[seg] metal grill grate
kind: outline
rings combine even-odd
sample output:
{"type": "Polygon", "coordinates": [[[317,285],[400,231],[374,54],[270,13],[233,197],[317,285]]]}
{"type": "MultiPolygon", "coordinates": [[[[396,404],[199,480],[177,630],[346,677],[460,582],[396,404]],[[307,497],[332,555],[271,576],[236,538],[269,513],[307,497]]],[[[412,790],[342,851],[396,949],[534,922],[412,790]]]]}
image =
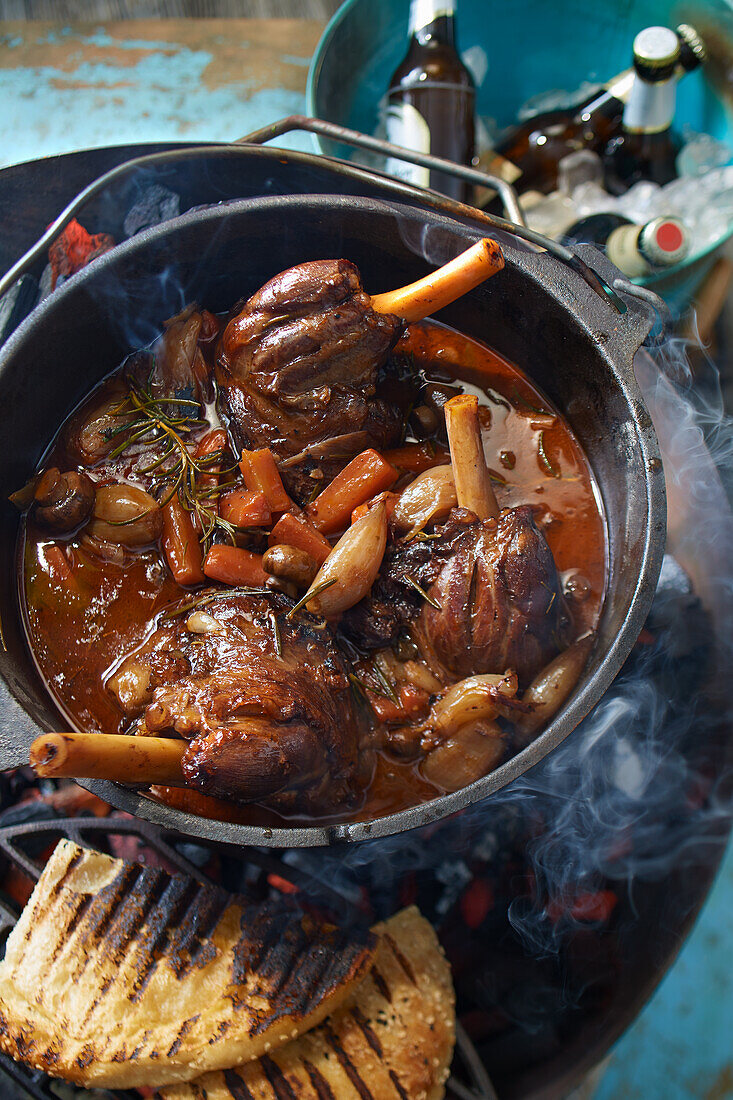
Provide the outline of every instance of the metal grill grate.
{"type": "MultiPolygon", "coordinates": [[[[44,860],[33,852],[44,851],[64,837],[84,846],[105,851],[112,836],[135,838],[173,870],[186,874],[204,883],[212,883],[212,879],[177,846],[184,846],[192,855],[194,849],[222,853],[228,861],[237,862],[253,889],[273,889],[269,876],[275,875],[307,892],[310,881],[307,875],[268,852],[257,849],[234,849],[198,841],[194,844],[177,834],[168,833],[146,821],[113,815],[109,818],[78,817],[48,822],[36,822],[0,829],[0,856],[36,882],[43,870],[44,860]]],[[[463,1029],[457,1024],[456,1054],[447,1094],[451,1100],[496,1100],[496,1094],[476,1050],[463,1029]]],[[[0,1054],[0,1070],[27,1096],[37,1100],[60,1100],[59,1083],[39,1071],[29,1069],[0,1054]]],[[[0,894],[0,942],[4,942],[19,917],[19,909],[0,894]]],[[[140,1100],[140,1093],[128,1090],[95,1090],[95,1096],[118,1100],[140,1100]]],[[[343,909],[344,898],[334,892],[333,898],[336,909],[343,909]]],[[[324,885],[318,882],[318,892],[323,897],[324,885]]]]}

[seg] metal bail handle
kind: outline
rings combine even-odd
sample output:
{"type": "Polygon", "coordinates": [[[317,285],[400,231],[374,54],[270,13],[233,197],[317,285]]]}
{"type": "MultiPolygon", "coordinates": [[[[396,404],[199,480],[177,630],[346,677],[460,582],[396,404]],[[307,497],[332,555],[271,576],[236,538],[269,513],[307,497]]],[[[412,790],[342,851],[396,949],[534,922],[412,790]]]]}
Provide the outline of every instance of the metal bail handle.
{"type": "MultiPolygon", "coordinates": [[[[183,150],[167,150],[130,159],[99,177],[77,194],[31,248],[0,279],[0,298],[25,273],[45,256],[47,250],[73,218],[99,193],[128,174],[141,168],[184,161],[202,155],[220,158],[249,154],[251,145],[259,145],[288,133],[299,130],[312,133],[453,174],[469,181],[498,191],[508,213],[524,221],[514,189],[503,180],[447,160],[413,152],[379,139],[322,120],[300,115],[292,115],[231,143],[192,145],[183,150]]],[[[612,286],[572,250],[514,221],[498,217],[428,189],[419,188],[372,169],[363,168],[337,158],[323,156],[318,158],[338,169],[340,174],[352,180],[376,185],[398,197],[474,224],[482,231],[497,230],[510,234],[554,256],[581,277],[587,285],[619,314],[626,314],[627,306],[618,291],[641,299],[661,316],[665,315],[666,307],[661,299],[651,292],[617,279],[612,286]]]]}
{"type": "Polygon", "coordinates": [[[329,138],[340,143],[364,149],[458,177],[472,183],[497,191],[502,201],[506,218],[500,218],[429,189],[405,183],[375,169],[357,167],[338,158],[323,156],[326,160],[337,163],[347,176],[370,180],[399,193],[412,196],[423,204],[444,213],[470,220],[484,228],[500,229],[548,252],[573,269],[591,288],[620,314],[626,314],[627,306],[617,291],[641,300],[664,320],[668,315],[667,305],[654,292],[638,287],[624,278],[614,280],[612,285],[572,250],[528,227],[515,189],[503,179],[445,159],[417,152],[331,122],[302,115],[291,115],[238,139],[240,144],[262,144],[295,131],[303,131],[329,138]]]}

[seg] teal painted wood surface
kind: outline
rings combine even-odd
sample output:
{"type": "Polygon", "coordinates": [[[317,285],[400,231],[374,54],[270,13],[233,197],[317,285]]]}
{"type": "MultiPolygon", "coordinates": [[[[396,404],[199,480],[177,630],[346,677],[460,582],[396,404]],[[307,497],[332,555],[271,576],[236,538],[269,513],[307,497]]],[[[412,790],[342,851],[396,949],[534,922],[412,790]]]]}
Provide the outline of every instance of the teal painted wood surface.
{"type": "MultiPolygon", "coordinates": [[[[309,59],[323,24],[304,20],[191,20],[130,22],[96,26],[59,27],[47,24],[0,24],[0,166],[81,148],[130,142],[178,140],[233,140],[280,117],[304,111],[304,90],[309,59]]],[[[291,148],[313,149],[309,135],[296,135],[282,142],[291,148]]]]}
{"type": "Polygon", "coordinates": [[[684,945],[676,962],[636,1021],[614,1048],[611,1062],[602,1079],[594,1100],[729,1100],[733,1095],[733,966],[730,961],[733,948],[733,848],[729,848],[726,859],[693,931],[684,945]]]}

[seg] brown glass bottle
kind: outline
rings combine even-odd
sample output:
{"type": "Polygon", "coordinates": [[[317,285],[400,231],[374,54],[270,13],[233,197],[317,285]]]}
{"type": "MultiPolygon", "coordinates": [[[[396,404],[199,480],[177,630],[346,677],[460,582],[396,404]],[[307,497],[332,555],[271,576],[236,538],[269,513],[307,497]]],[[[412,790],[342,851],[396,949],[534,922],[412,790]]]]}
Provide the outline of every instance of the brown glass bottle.
{"type": "Polygon", "coordinates": [[[680,54],[679,40],[673,32],[663,27],[653,27],[641,32],[634,41],[634,81],[623,115],[621,133],[608,144],[604,157],[605,185],[612,194],[620,195],[642,179],[664,186],[676,177],[675,161],[680,146],[671,129],[676,105],[676,69],[680,54]]]}
{"type": "MultiPolygon", "coordinates": [[[[633,67],[619,74],[599,90],[594,92],[575,107],[541,113],[512,128],[496,146],[496,161],[487,168],[514,185],[519,192],[534,191],[549,193],[558,187],[558,164],[563,157],[582,149],[603,153],[609,142],[621,133],[624,109],[633,86],[635,73],[633,67]]],[[[678,77],[697,67],[704,56],[704,47],[696,32],[687,25],[680,25],[675,32],[681,48],[676,70],[678,77]]]]}
{"type": "Polygon", "coordinates": [[[520,194],[529,190],[549,193],[557,188],[559,163],[565,156],[582,149],[603,150],[609,140],[620,128],[625,102],[633,82],[633,70],[626,70],[573,109],[560,109],[539,114],[514,127],[496,147],[497,162],[491,165],[494,173],[512,183],[520,194]]]}
{"type": "MultiPolygon", "coordinates": [[[[455,0],[412,0],[409,26],[410,40],[406,55],[392,76],[387,95],[387,140],[415,150],[446,158],[470,166],[474,150],[475,89],[471,75],[457,52],[455,37],[455,0]]],[[[387,171],[420,186],[428,186],[461,201],[468,201],[472,187],[447,173],[433,172],[394,159],[388,162],[387,171]]]]}

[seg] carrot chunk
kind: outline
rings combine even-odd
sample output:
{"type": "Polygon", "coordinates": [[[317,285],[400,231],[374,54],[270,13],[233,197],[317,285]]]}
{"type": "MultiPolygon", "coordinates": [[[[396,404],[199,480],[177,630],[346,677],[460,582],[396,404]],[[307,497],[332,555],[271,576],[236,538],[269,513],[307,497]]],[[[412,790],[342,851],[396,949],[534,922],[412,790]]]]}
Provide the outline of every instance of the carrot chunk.
{"type": "Polygon", "coordinates": [[[212,547],[209,551],[204,562],[203,570],[207,577],[234,586],[263,586],[269,578],[262,567],[262,556],[253,552],[229,545],[220,544],[212,547]]]}
{"type": "Polygon", "coordinates": [[[239,463],[247,489],[253,492],[260,492],[264,494],[272,512],[286,512],[291,508],[293,503],[284,488],[281,477],[272,453],[268,448],[255,451],[243,451],[239,463]]]}
{"type": "Polygon", "coordinates": [[[450,461],[450,454],[446,449],[440,446],[431,446],[425,443],[408,443],[399,448],[384,452],[384,458],[400,470],[418,473],[436,466],[444,465],[450,461]]]}
{"type": "Polygon", "coordinates": [[[286,513],[278,521],[273,528],[268,540],[270,546],[281,544],[293,546],[306,552],[320,565],[327,559],[333,547],[324,536],[303,516],[286,513]]]}
{"type": "Polygon", "coordinates": [[[222,518],[237,527],[266,526],[270,525],[272,518],[271,510],[266,497],[263,492],[255,492],[245,489],[235,489],[219,497],[219,512],[222,518]]]}
{"type": "Polygon", "coordinates": [[[344,528],[349,524],[352,511],[389,487],[398,479],[398,471],[375,450],[370,448],[358,455],[341,471],[308,508],[309,515],[315,526],[324,533],[332,533],[344,528]]]}
{"type": "Polygon", "coordinates": [[[39,557],[40,564],[51,580],[57,586],[72,589],[77,588],[77,582],[64,551],[56,544],[49,544],[44,547],[39,557]]]}
{"type": "Polygon", "coordinates": [[[399,499],[399,494],[387,491],[385,491],[374,498],[360,505],[352,511],[351,518],[351,523],[354,523],[371,509],[379,503],[383,501],[386,507],[387,520],[391,520],[396,504],[399,499]]]}
{"type": "Polygon", "coordinates": [[[176,493],[163,507],[163,527],[162,544],[171,571],[176,581],[182,585],[193,585],[203,583],[205,579],[202,569],[202,555],[200,543],[190,514],[182,505],[176,493]]]}

